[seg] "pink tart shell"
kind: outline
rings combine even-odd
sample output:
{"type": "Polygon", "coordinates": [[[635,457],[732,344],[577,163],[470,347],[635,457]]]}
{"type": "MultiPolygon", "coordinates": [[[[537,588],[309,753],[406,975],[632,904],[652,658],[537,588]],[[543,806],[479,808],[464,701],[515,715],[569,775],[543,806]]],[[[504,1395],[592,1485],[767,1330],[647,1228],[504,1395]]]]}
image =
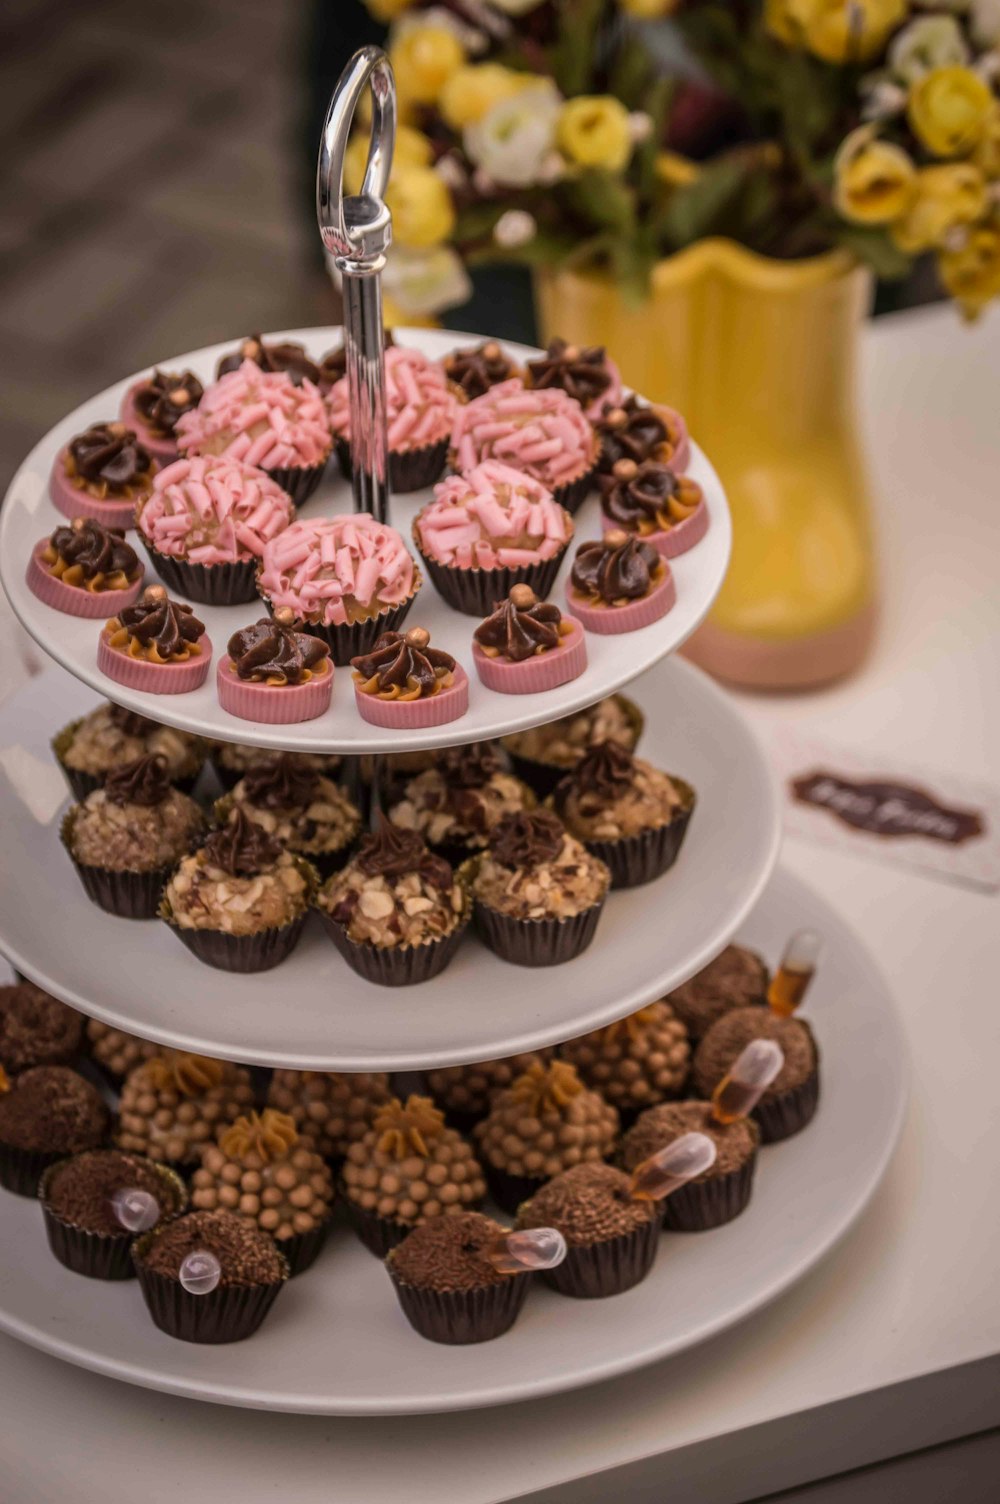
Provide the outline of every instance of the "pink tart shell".
{"type": "Polygon", "coordinates": [[[613,635],[639,629],[651,624],[665,616],[676,602],[676,586],[668,565],[664,564],[665,576],[646,596],[621,606],[596,606],[580,600],[571,584],[567,584],[566,594],[568,609],[587,630],[599,635],[613,635]]]}
{"type": "Polygon", "coordinates": [[[71,519],[78,517],[93,517],[109,529],[128,530],[134,526],[134,510],[139,497],[119,500],[102,500],[94,498],[84,489],[75,487],[65,472],[64,461],[69,446],[65,446],[56,457],[49,480],[49,496],[56,508],[65,516],[71,519]]]}
{"type": "Polygon", "coordinates": [[[587,655],[583,628],[578,620],[567,618],[570,629],[556,648],[537,654],[521,662],[513,662],[500,656],[495,657],[486,653],[477,642],[473,641],[473,660],[480,680],[488,688],[502,694],[536,693],[553,689],[580,676],[587,666],[587,655]]]}
{"type": "Polygon", "coordinates": [[[324,660],[327,668],[321,674],[313,673],[311,679],[300,685],[272,685],[240,679],[229,656],[223,656],[218,662],[216,680],[220,706],[230,714],[244,720],[265,724],[290,724],[314,719],[325,713],[331,702],[335,667],[330,660],[324,660]]]}
{"type": "Polygon", "coordinates": [[[135,393],[145,382],[141,381],[129,388],[123,399],[120,410],[120,417],[136,434],[143,447],[161,464],[166,465],[178,458],[178,448],[174,437],[157,435],[148,426],[135,405],[135,393]]]}
{"type": "Polygon", "coordinates": [[[200,687],[207,677],[212,655],[212,645],[206,632],[197,640],[200,650],[198,657],[175,663],[158,664],[134,658],[110,646],[103,630],[98,640],[97,655],[98,667],[105,675],[123,686],[140,691],[165,694],[184,693],[200,687]]]}
{"type": "Polygon", "coordinates": [[[685,473],[691,464],[691,442],[686,422],[682,415],[674,409],[658,403],[656,410],[668,414],[672,425],[676,428],[678,435],[678,440],[673,454],[668,462],[671,468],[677,473],[685,473]]]}
{"type": "Polygon", "coordinates": [[[385,700],[363,692],[355,684],[355,698],[361,718],[371,724],[390,730],[421,729],[445,724],[460,718],[468,709],[469,687],[468,677],[460,665],[455,665],[453,685],[432,696],[415,700],[385,700]]]}
{"type": "Polygon", "coordinates": [[[140,564],[138,579],[126,589],[91,592],[82,587],[69,585],[53,575],[42,556],[49,544],[49,538],[43,538],[33,549],[26,573],[26,581],[33,594],[47,605],[67,614],[83,618],[107,619],[135,603],[142,589],[144,566],[140,564]]]}
{"type": "MultiPolygon", "coordinates": [[[[652,546],[665,558],[674,558],[688,551],[705,537],[709,524],[709,513],[703,496],[694,511],[687,517],[665,530],[659,529],[647,534],[635,534],[652,546]]],[[[614,529],[622,529],[623,525],[602,513],[602,531],[607,532],[614,529]]]]}

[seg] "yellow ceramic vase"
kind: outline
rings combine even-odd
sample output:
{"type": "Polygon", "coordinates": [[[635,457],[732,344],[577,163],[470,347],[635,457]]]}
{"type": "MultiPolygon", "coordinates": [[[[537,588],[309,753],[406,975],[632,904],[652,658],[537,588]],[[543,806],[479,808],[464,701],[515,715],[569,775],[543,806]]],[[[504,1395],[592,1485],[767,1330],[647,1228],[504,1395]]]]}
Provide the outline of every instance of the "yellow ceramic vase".
{"type": "Polygon", "coordinates": [[[611,280],[600,273],[545,272],[535,286],[544,337],[560,334],[582,343],[607,344],[628,383],[650,398],[678,407],[726,486],[734,523],[733,560],[715,608],[685,651],[718,677],[760,688],[799,688],[830,681],[856,668],[870,645],[874,629],[876,582],[865,473],[856,427],[855,365],[860,322],[869,294],[868,276],[840,251],[793,263],[763,258],[728,240],[709,239],[657,264],[650,301],[640,307],[628,306],[611,280]]]}

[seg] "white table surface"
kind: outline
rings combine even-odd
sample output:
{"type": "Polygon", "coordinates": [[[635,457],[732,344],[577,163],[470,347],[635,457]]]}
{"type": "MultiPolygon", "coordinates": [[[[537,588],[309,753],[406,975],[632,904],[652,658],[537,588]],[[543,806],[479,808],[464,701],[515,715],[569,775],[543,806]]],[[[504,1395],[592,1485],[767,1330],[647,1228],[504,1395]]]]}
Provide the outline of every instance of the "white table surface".
{"type": "MultiPolygon", "coordinates": [[[[360,1422],[269,1416],[174,1400],[91,1376],[0,1337],[0,1497],[8,1504],[64,1499],[96,1504],[213,1499],[218,1504],[256,1504],[294,1498],[297,1504],[489,1504],[518,1497],[576,1504],[606,1498],[728,1504],[1000,1424],[1000,1214],[994,1132],[1000,1047],[1000,898],[790,839],[783,860],[827,896],[881,958],[908,1025],[914,1077],[913,1101],[899,1150],[876,1202],[841,1247],[793,1292],[739,1328],[681,1357],[613,1383],[535,1404],[462,1415],[360,1422]]],[[[742,702],[764,732],[779,723],[974,777],[995,777],[1000,728],[997,685],[1000,440],[995,396],[1000,357],[1000,319],[969,334],[948,309],[886,319],[866,335],[865,386],[884,566],[885,612],[879,650],[862,676],[822,695],[742,702]]],[[[13,687],[19,672],[8,652],[0,692],[13,687]]]]}

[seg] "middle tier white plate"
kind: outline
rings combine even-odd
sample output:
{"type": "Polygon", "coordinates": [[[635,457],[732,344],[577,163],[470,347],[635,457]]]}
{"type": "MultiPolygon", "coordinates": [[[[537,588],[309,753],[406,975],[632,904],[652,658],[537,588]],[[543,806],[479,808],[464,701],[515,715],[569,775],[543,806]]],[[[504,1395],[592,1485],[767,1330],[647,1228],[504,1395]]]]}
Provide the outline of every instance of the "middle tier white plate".
{"type": "Polygon", "coordinates": [[[57,728],[94,705],[93,695],[59,670],[48,671],[7,703],[0,718],[0,818],[8,858],[0,867],[0,950],[38,984],[94,1017],[166,1045],[250,1063],[322,1070],[417,1069],[498,1057],[565,1040],[625,1016],[684,981],[717,954],[751,910],[773,869],[781,837],[778,797],[763,752],[726,695],[690,665],[671,660],[647,672],[629,689],[647,717],[640,753],[695,785],[699,801],[676,867],[653,884],[610,896],[590,950],[558,968],[528,969],[502,963],[469,934],[448,971],[428,985],[386,990],[363,981],[345,965],[313,916],[295,954],[276,971],[243,977],[200,965],[159,921],[137,922],[110,917],[88,901],[58,837],[66,788],[47,744],[57,728]]]}

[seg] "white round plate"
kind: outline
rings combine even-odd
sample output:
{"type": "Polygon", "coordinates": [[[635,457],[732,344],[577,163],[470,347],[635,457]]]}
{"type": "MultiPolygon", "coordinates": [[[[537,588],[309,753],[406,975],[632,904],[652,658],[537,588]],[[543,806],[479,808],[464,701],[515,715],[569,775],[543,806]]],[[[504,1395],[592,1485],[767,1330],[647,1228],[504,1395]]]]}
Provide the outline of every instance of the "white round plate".
{"type": "Polygon", "coordinates": [[[664,1235],[655,1269],[641,1286],[612,1299],[575,1302],[538,1285],[511,1333],[478,1347],[448,1348],[423,1341],[404,1322],[383,1269],[345,1226],[337,1227],[318,1265],[292,1282],[255,1338],[230,1348],[195,1348],[169,1338],[151,1326],[137,1287],[82,1280],[48,1257],[38,1206],[0,1191],[0,1328],[56,1356],[128,1382],[204,1400],[273,1410],[344,1415],[379,1415],[466,1409],[524,1400],[601,1381],[679,1352],[742,1320],[801,1278],[846,1232],[871,1198],[889,1161],[902,1120],[907,1089],[906,1044],[891,999],[873,961],[833,910],[797,880],[781,870],[739,936],[775,962],[790,930],[806,924],[825,934],[828,948],[806,1006],[822,1051],[823,1093],[818,1115],[803,1134],[762,1150],[751,1205],[737,1221],[705,1234],[664,1235]]]}
{"type": "MultiPolygon", "coordinates": [[[[96,649],[101,623],[77,619],[44,605],[29,591],[24,575],[33,547],[62,520],[48,497],[48,477],[58,449],[90,423],[117,417],[123,392],[137,377],[128,377],[80,406],[43,437],[17,472],[0,513],[0,577],[19,619],[46,652],[96,691],[148,716],[211,738],[278,748],[353,753],[438,747],[511,733],[579,709],[618,689],[684,642],[704,618],[722,583],[731,549],[731,523],[722,487],[708,460],[695,445],[690,473],[704,488],[711,522],[705,540],[672,563],[678,602],[663,620],[638,631],[612,636],[587,635],[588,668],[577,680],[542,695],[504,695],[484,688],[471,662],[471,636],[477,622],[448,608],[426,579],[408,620],[430,630],[434,646],[451,652],[470,674],[470,702],[467,714],[448,726],[402,732],[371,727],[358,716],[349,667],[337,669],[331,711],[313,721],[291,726],[268,726],[240,720],[223,711],[217,700],[214,665],[203,688],[180,696],[139,693],[109,681],[97,668],[96,649]]],[[[226,608],[194,606],[196,614],[206,625],[217,662],[233,632],[264,613],[260,602],[226,608]]],[[[350,488],[331,462],[325,483],[300,511],[303,516],[319,516],[353,510],[350,488]]],[[[213,378],[217,358],[237,343],[229,341],[162,362],[167,369],[191,369],[206,383],[213,378]]],[[[400,342],[416,345],[436,357],[474,338],[448,331],[398,331],[400,342]]],[[[289,331],[265,338],[300,340],[317,357],[340,341],[337,328],[289,331]]],[[[409,544],[411,521],[431,491],[393,498],[392,520],[409,544]]],[[[599,505],[592,495],[576,515],[576,541],[600,536],[599,505]]],[[[575,545],[571,545],[551,597],[561,606],[575,545]]],[[[519,344],[508,346],[519,359],[535,354],[519,344]]]]}
{"type": "Polygon", "coordinates": [[[88,901],[57,834],[67,790],[47,744],[57,728],[94,705],[91,694],[56,670],[34,681],[6,705],[0,719],[0,818],[7,852],[23,852],[28,860],[0,863],[0,951],[44,988],[97,1017],[159,1043],[250,1063],[330,1070],[408,1069],[478,1060],[554,1043],[619,1018],[686,979],[719,951],[756,901],[776,860],[781,831],[777,797],[763,754],[726,696],[698,671],[680,661],[658,665],[633,686],[648,723],[640,748],[650,759],[695,784],[699,802],[677,865],[654,884],[609,896],[594,942],[586,954],[559,968],[526,969],[503,963],[469,934],[448,970],[431,984],[383,989],[358,978],[340,957],[314,915],[298,948],[279,970],[243,977],[203,966],[160,921],[136,922],[108,915],[88,901]]]}

